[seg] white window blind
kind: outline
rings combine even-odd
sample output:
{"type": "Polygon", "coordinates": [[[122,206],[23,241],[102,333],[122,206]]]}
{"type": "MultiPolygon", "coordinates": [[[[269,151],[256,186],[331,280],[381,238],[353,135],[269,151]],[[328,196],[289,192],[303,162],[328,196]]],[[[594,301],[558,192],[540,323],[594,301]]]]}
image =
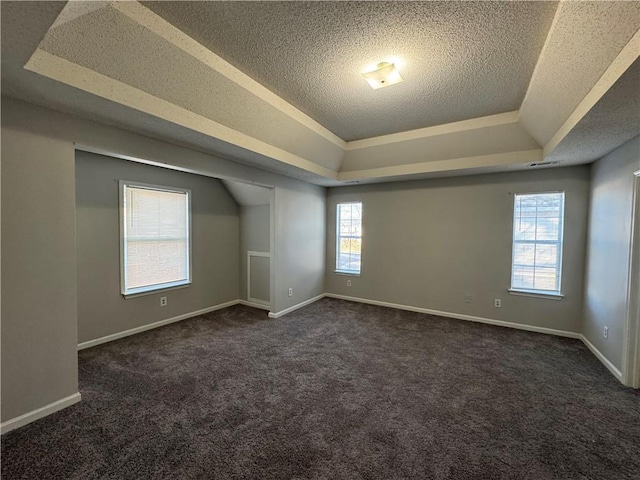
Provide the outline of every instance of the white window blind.
{"type": "Polygon", "coordinates": [[[511,288],[515,290],[556,294],[560,294],[561,284],[561,275],[564,209],[564,192],[559,192],[547,193],[515,195],[514,212],[512,269],[511,288]]]}
{"type": "Polygon", "coordinates": [[[121,217],[122,239],[121,254],[122,260],[121,271],[122,294],[131,295],[166,288],[189,284],[191,280],[190,271],[190,192],[167,187],[153,186],[128,182],[121,182],[121,217]]]}
{"type": "Polygon", "coordinates": [[[362,226],[362,202],[355,202],[353,203],[341,203],[337,205],[337,234],[336,271],[343,273],[359,274],[361,269],[362,226]]]}

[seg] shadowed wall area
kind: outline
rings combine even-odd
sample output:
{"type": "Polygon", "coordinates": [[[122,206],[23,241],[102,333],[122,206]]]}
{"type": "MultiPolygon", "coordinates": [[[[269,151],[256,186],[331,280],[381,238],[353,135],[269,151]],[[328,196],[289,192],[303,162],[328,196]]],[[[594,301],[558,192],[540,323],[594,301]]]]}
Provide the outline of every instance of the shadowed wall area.
{"type": "Polygon", "coordinates": [[[279,479],[292,478],[567,479],[632,479],[640,474],[640,392],[622,387],[580,341],[331,299],[325,299],[277,320],[267,320],[264,311],[236,306],[80,352],[79,356],[81,403],[2,436],[2,478],[208,478],[279,479]]]}
{"type": "Polygon", "coordinates": [[[76,230],[78,273],[78,341],[81,343],[235,300],[239,292],[239,208],[218,179],[160,168],[110,157],[78,151],[76,155],[76,230]],[[125,299],[121,293],[120,274],[120,221],[119,212],[120,180],[139,182],[152,185],[188,189],[191,193],[190,223],[191,267],[192,281],[188,288],[165,290],[125,299]],[[167,307],[160,307],[160,296],[168,296],[167,307]]]}

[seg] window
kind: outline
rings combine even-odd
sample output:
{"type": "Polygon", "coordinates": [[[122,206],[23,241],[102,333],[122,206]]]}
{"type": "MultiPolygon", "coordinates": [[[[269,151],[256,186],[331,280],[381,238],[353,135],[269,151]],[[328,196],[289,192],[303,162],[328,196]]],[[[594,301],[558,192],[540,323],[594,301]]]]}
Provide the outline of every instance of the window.
{"type": "Polygon", "coordinates": [[[559,192],[548,193],[515,195],[514,208],[513,245],[511,290],[526,292],[559,295],[561,287],[561,275],[564,205],[564,192],[559,192]]]}
{"type": "Polygon", "coordinates": [[[122,242],[121,247],[121,290],[123,295],[133,295],[178,286],[191,284],[190,261],[190,191],[187,190],[120,181],[121,195],[120,217],[122,242]]]}
{"type": "Polygon", "coordinates": [[[341,273],[356,274],[360,274],[361,266],[362,224],[362,202],[355,202],[353,203],[341,203],[337,205],[337,238],[336,271],[341,273]]]}

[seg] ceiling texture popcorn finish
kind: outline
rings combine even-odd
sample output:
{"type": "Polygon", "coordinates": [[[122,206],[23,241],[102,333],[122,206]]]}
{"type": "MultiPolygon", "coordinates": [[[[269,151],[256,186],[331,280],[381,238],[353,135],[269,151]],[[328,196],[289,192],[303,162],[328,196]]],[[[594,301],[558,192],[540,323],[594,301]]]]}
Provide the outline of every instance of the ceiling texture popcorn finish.
{"type": "Polygon", "coordinates": [[[347,141],[356,140],[517,110],[523,99],[557,7],[556,2],[444,2],[188,2],[141,2],[146,6],[199,42],[347,141]],[[361,75],[367,65],[374,65],[398,56],[403,62],[399,67],[404,81],[402,86],[375,91],[365,87],[361,75]]]}
{"type": "Polygon", "coordinates": [[[347,182],[375,182],[528,168],[530,163],[554,158],[562,166],[592,161],[640,133],[638,62],[640,51],[640,2],[46,2],[2,2],[2,93],[8,95],[321,185],[335,185],[347,182]],[[387,61],[395,61],[405,81],[391,88],[372,90],[361,75],[367,66],[387,61]]]}
{"type": "Polygon", "coordinates": [[[603,97],[583,118],[553,151],[546,159],[550,161],[559,161],[570,163],[595,161],[610,152],[610,144],[620,145],[637,135],[640,131],[640,59],[636,59],[632,65],[603,97]]]}

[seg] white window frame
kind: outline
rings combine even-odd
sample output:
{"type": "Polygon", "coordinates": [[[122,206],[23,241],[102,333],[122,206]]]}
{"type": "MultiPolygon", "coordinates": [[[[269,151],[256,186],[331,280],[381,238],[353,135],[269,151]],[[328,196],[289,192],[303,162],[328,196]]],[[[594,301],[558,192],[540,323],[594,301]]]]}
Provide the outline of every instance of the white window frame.
{"type": "Polygon", "coordinates": [[[188,287],[192,282],[192,229],[191,206],[191,190],[187,189],[143,183],[134,181],[119,180],[119,214],[120,236],[120,273],[121,293],[125,298],[129,298],[156,293],[162,291],[188,287]],[[186,204],[187,212],[187,254],[188,258],[187,265],[187,278],[183,280],[162,283],[127,289],[126,267],[127,259],[126,227],[125,198],[125,191],[126,187],[185,194],[187,198],[186,204]]]}
{"type": "Polygon", "coordinates": [[[544,192],[531,192],[514,194],[513,209],[512,240],[511,279],[511,286],[508,290],[511,294],[528,296],[552,298],[560,300],[565,296],[561,294],[562,288],[562,269],[564,234],[565,212],[565,191],[546,191],[544,192]],[[554,194],[562,194],[562,202],[560,206],[560,210],[558,232],[558,240],[516,240],[515,236],[516,222],[516,205],[519,197],[525,196],[542,195],[551,195],[554,194]],[[553,245],[557,245],[558,255],[556,263],[557,282],[558,290],[540,289],[528,289],[513,286],[514,265],[516,249],[515,247],[517,243],[549,244],[553,245]]]}
{"type": "Polygon", "coordinates": [[[363,219],[363,201],[348,201],[346,202],[338,202],[336,206],[336,251],[335,268],[334,272],[338,274],[357,276],[361,276],[362,266],[362,253],[363,237],[362,232],[359,237],[350,236],[346,237],[341,236],[340,231],[340,206],[345,205],[350,205],[359,204],[361,209],[361,233],[363,229],[362,223],[363,219]],[[359,238],[361,243],[361,247],[360,266],[359,270],[355,270],[339,269],[340,244],[341,238],[359,238]]]}

